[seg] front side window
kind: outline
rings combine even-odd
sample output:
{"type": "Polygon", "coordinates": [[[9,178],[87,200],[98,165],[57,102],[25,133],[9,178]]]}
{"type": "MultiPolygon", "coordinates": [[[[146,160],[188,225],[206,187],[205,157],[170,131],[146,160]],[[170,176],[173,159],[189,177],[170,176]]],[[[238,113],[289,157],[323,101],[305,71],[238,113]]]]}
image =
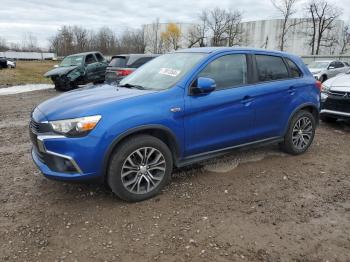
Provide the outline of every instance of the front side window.
{"type": "Polygon", "coordinates": [[[258,80],[261,81],[270,81],[282,79],[285,79],[289,77],[288,71],[284,62],[282,58],[277,56],[263,55],[255,55],[256,59],[258,75],[258,80]]]}
{"type": "Polygon", "coordinates": [[[247,83],[247,67],[246,56],[243,54],[233,54],[231,55],[226,55],[219,58],[211,62],[199,73],[198,77],[203,77],[212,78],[216,83],[216,90],[219,90],[233,87],[243,85],[247,83]]]}
{"type": "Polygon", "coordinates": [[[91,64],[96,62],[96,60],[93,54],[90,54],[86,56],[85,63],[87,64],[91,64]]]}
{"type": "Polygon", "coordinates": [[[168,89],[174,85],[187,73],[203,58],[208,55],[205,53],[182,53],[172,53],[163,55],[156,58],[145,64],[134,72],[122,80],[119,84],[121,86],[137,86],[144,89],[161,90],[168,89]]]}
{"type": "Polygon", "coordinates": [[[103,56],[99,53],[95,53],[95,55],[97,59],[99,62],[103,62],[104,60],[103,56]]]}

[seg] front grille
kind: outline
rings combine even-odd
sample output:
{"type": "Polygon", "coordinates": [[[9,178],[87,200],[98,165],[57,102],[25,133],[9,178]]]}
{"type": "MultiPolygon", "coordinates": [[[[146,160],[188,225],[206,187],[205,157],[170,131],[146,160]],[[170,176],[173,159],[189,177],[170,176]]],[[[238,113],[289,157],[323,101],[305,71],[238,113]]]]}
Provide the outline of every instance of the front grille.
{"type": "Polygon", "coordinates": [[[349,96],[350,98],[350,92],[334,91],[329,91],[329,95],[337,97],[343,97],[345,98],[349,96]]]}
{"type": "Polygon", "coordinates": [[[52,131],[51,127],[49,123],[39,123],[31,119],[30,124],[29,126],[31,131],[36,134],[45,133],[52,131]]]}
{"type": "Polygon", "coordinates": [[[339,94],[333,95],[334,94],[329,94],[328,98],[327,98],[322,107],[324,109],[343,112],[350,113],[350,97],[345,98],[343,93],[343,96],[337,95],[339,94]]]}

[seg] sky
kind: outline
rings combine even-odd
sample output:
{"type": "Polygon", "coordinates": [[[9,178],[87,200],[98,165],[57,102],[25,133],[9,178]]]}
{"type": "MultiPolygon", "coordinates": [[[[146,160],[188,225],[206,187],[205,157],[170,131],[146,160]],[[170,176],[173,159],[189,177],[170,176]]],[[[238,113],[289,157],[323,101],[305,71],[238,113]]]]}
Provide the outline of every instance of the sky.
{"type": "MultiPolygon", "coordinates": [[[[107,26],[117,33],[121,33],[127,28],[138,28],[143,24],[152,23],[157,17],[162,22],[181,22],[188,23],[195,22],[200,11],[204,9],[212,9],[216,7],[238,10],[243,13],[243,21],[266,19],[280,18],[279,14],[274,8],[270,0],[217,0],[218,5],[213,4],[217,1],[210,0],[140,0],[142,1],[130,0],[125,1],[119,0],[25,0],[0,0],[0,36],[10,42],[14,42],[21,43],[25,34],[30,33],[36,37],[40,46],[44,48],[48,47],[48,38],[54,35],[61,26],[66,25],[75,25],[84,26],[85,28],[95,30],[103,26],[107,26]]],[[[350,5],[346,4],[344,0],[327,0],[337,5],[343,12],[342,19],[350,21],[350,5]]],[[[302,7],[306,0],[299,0],[297,7],[300,11],[295,15],[298,17],[303,17],[302,7]]]]}

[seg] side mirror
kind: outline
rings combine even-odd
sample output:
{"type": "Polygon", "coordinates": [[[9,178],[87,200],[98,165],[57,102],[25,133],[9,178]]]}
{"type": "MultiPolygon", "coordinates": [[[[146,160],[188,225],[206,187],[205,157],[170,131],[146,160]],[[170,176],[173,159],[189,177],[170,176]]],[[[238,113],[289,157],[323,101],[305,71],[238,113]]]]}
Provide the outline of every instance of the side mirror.
{"type": "Polygon", "coordinates": [[[193,87],[192,91],[194,95],[195,94],[207,94],[215,90],[216,86],[215,80],[211,78],[201,77],[199,77],[196,82],[197,82],[197,85],[193,87]]]}
{"type": "Polygon", "coordinates": [[[329,66],[328,69],[335,69],[335,67],[333,66],[329,66]]]}
{"type": "Polygon", "coordinates": [[[56,64],[52,67],[57,68],[60,66],[57,64],[56,64]]]}

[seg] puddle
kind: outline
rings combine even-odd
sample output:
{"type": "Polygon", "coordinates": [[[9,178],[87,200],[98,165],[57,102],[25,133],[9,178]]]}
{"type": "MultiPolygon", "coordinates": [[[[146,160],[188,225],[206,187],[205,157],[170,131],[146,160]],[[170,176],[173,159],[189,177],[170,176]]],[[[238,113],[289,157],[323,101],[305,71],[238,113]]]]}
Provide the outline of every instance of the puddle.
{"type": "Polygon", "coordinates": [[[260,161],[267,157],[272,156],[283,156],[287,155],[277,149],[266,147],[258,148],[248,150],[239,150],[225,156],[208,161],[204,166],[204,170],[217,173],[225,173],[230,171],[234,169],[239,165],[245,163],[255,162],[260,161]]]}
{"type": "Polygon", "coordinates": [[[21,93],[47,89],[54,88],[54,85],[50,84],[25,84],[27,85],[22,85],[14,86],[6,88],[0,88],[0,96],[3,95],[9,95],[21,93]]]}

